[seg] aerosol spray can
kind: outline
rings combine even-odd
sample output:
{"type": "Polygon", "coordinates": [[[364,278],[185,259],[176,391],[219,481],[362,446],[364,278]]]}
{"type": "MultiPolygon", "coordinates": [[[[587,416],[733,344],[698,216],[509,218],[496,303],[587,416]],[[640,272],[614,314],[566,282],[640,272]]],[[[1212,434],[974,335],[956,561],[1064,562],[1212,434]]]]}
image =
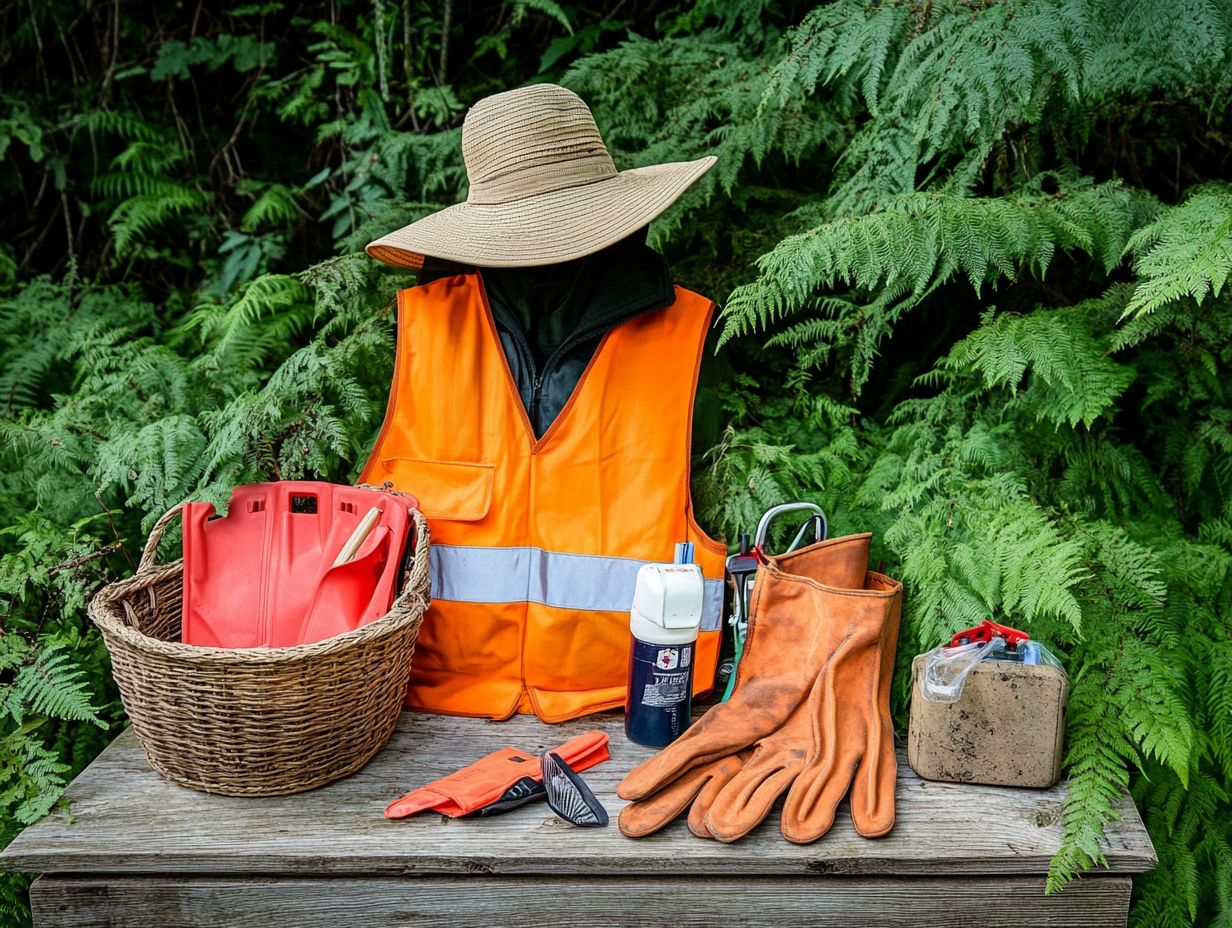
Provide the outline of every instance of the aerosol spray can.
{"type": "Polygon", "coordinates": [[[645,564],[638,571],[630,620],[632,643],[629,667],[625,727],[627,737],[634,742],[655,747],[664,747],[683,733],[690,723],[695,648],[702,614],[704,583],[700,567],[693,563],[693,543],[677,544],[675,564],[645,564]]]}

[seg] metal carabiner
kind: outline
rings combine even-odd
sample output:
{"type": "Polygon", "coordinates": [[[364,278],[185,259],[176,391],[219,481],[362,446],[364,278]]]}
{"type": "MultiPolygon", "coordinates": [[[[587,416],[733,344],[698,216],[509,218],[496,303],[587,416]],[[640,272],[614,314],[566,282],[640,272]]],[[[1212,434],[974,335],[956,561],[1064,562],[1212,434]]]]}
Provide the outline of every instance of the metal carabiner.
{"type": "Polygon", "coordinates": [[[789,512],[806,511],[810,513],[810,517],[804,522],[793,540],[784,553],[788,553],[799,547],[811,523],[814,529],[814,542],[825,540],[828,533],[828,524],[824,511],[815,504],[807,502],[793,502],[777,505],[766,511],[759,521],[755,535],[754,549],[759,559],[764,562],[768,555],[764,547],[770,526],[774,519],[789,512]]]}
{"type": "Polygon", "coordinates": [[[755,542],[751,552],[747,548],[747,534],[742,535],[741,552],[728,558],[728,573],[731,578],[734,597],[732,614],[729,622],[732,628],[734,652],[731,667],[722,701],[729,699],[734,689],[738,667],[742,658],[750,615],[750,597],[755,578],[756,564],[766,564],[768,557],[764,547],[771,522],[781,514],[806,510],[809,514],[785,553],[795,550],[805,538],[809,526],[813,525],[814,541],[822,541],[827,537],[828,525],[824,511],[817,505],[806,502],[793,502],[772,507],[762,516],[756,529],[755,542]]]}

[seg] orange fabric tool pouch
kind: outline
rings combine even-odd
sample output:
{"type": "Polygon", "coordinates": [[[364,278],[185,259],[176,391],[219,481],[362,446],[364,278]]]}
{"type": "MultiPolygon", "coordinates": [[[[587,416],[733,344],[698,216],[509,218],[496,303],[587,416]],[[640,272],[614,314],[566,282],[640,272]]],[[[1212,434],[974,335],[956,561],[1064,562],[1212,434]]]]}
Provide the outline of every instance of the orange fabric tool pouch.
{"type": "MultiPolygon", "coordinates": [[[[511,748],[506,747],[492,753],[465,768],[406,794],[386,807],[385,816],[391,819],[403,818],[422,811],[433,810],[451,817],[459,817],[480,811],[501,799],[523,779],[541,783],[542,775],[539,757],[511,748]]],[[[577,736],[554,750],[574,771],[581,772],[609,759],[608,736],[601,731],[595,730],[577,736]]]]}
{"type": "Polygon", "coordinates": [[[192,501],[184,506],[182,641],[194,645],[234,648],[291,646],[321,640],[356,628],[386,614],[394,598],[409,524],[409,509],[418,503],[413,497],[392,495],[374,490],[307,481],[286,481],[235,487],[226,518],[216,518],[213,504],[192,501]],[[381,510],[379,519],[349,562],[333,567],[335,559],[364,517],[374,507],[381,510]]]}

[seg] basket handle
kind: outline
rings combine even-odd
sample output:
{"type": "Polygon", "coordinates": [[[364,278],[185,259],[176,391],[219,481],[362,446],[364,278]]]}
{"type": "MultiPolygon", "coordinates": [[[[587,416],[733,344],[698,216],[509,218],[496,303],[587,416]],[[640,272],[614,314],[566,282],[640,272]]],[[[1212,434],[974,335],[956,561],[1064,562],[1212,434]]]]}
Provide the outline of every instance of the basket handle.
{"type": "Polygon", "coordinates": [[[181,502],[170,509],[159,518],[152,528],[143,550],[135,575],[143,574],[153,570],[156,566],[157,549],[165,532],[174,518],[181,515],[186,504],[181,502]]]}
{"type": "Polygon", "coordinates": [[[409,513],[415,530],[406,543],[415,545],[409,568],[406,570],[402,586],[395,597],[395,603],[410,599],[415,596],[422,586],[430,597],[428,586],[430,537],[428,523],[422,512],[417,509],[410,509],[409,513]]]}

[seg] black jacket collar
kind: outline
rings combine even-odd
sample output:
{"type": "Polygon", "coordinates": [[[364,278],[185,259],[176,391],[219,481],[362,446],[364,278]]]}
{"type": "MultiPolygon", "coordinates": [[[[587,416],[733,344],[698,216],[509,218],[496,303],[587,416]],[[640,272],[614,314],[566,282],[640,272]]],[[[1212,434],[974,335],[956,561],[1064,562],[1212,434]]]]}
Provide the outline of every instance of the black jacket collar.
{"type": "Polygon", "coordinates": [[[665,308],[675,300],[673,281],[665,259],[645,244],[645,229],[598,252],[572,262],[528,268],[481,269],[488,299],[514,379],[536,435],[541,436],[564,408],[604,334],[635,317],[665,308]]]}

